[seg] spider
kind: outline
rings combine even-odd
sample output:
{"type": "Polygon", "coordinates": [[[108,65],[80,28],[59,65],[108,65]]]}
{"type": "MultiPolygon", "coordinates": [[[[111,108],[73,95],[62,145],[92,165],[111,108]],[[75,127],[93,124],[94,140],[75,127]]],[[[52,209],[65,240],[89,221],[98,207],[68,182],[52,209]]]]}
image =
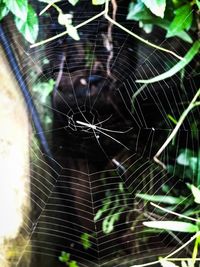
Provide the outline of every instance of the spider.
{"type": "Polygon", "coordinates": [[[101,146],[99,142],[99,135],[96,134],[96,132],[100,133],[105,136],[111,139],[116,142],[122,146],[126,149],[128,150],[130,149],[118,140],[105,132],[108,132],[122,134],[129,132],[132,129],[129,129],[125,131],[119,131],[111,130],[101,127],[97,126],[99,125],[106,121],[110,119],[110,117],[105,120],[97,123],[96,124],[92,124],[88,122],[84,122],[77,120],[76,123],[82,126],[76,126],[82,128],[86,127],[86,130],[83,130],[88,132],[91,129],[93,132],[99,145],[101,146]]]}

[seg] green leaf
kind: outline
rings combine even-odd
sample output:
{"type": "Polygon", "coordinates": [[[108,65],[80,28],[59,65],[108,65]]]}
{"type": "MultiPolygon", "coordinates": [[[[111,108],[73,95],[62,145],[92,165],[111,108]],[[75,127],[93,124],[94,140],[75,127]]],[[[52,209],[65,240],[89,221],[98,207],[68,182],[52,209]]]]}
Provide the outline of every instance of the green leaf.
{"type": "MultiPolygon", "coordinates": [[[[174,34],[171,33],[171,34],[169,37],[166,33],[166,38],[170,38],[171,37],[176,36],[185,41],[189,43],[193,43],[193,41],[189,34],[188,33],[184,31],[179,31],[181,32],[174,32],[174,34]]],[[[158,26],[166,30],[167,31],[168,31],[170,23],[170,21],[163,19],[158,18],[154,18],[152,21],[153,24],[158,26]]]]}
{"type": "Polygon", "coordinates": [[[94,222],[95,222],[101,218],[102,214],[106,212],[110,206],[111,204],[111,199],[109,196],[108,198],[104,200],[103,205],[103,207],[97,211],[97,212],[94,218],[94,222]]]}
{"type": "Polygon", "coordinates": [[[103,213],[103,210],[101,209],[99,209],[96,214],[94,218],[94,220],[95,222],[100,219],[103,213]]]}
{"type": "Polygon", "coordinates": [[[196,259],[198,255],[198,250],[200,249],[198,249],[200,242],[200,237],[198,237],[200,236],[196,237],[195,243],[192,254],[192,259],[195,264],[196,259]]]}
{"type": "Polygon", "coordinates": [[[122,193],[124,193],[125,190],[124,189],[123,183],[121,181],[118,185],[119,187],[119,191],[122,193]]]}
{"type": "Polygon", "coordinates": [[[54,89],[55,81],[52,79],[48,80],[50,81],[44,82],[39,82],[35,84],[34,83],[33,90],[33,91],[38,93],[40,95],[41,103],[45,104],[47,100],[48,97],[53,90],[54,89]]]}
{"type": "Polygon", "coordinates": [[[156,202],[168,204],[173,205],[179,204],[183,204],[183,198],[179,197],[181,198],[176,197],[160,195],[156,195],[140,194],[136,194],[136,197],[143,198],[141,199],[146,200],[152,202],[156,202]]]}
{"type": "Polygon", "coordinates": [[[176,221],[152,221],[150,222],[143,222],[143,223],[145,226],[154,228],[166,230],[173,231],[181,232],[192,233],[196,233],[198,230],[198,226],[193,224],[184,222],[176,221]]]}
{"type": "Polygon", "coordinates": [[[28,12],[28,0],[6,0],[5,2],[8,9],[17,17],[24,21],[26,21],[28,12]]]}
{"type": "Polygon", "coordinates": [[[159,17],[163,18],[164,16],[164,14],[166,6],[166,0],[142,0],[142,1],[147,7],[148,8],[150,9],[152,13],[159,17]]]}
{"type": "Polygon", "coordinates": [[[188,149],[184,149],[183,152],[180,153],[176,160],[178,164],[182,165],[183,166],[189,166],[191,169],[193,174],[196,174],[197,170],[198,158],[193,155],[195,153],[192,150],[188,149]]]}
{"type": "MultiPolygon", "coordinates": [[[[164,19],[159,18],[154,16],[144,4],[140,1],[136,2],[138,3],[131,2],[129,6],[129,12],[128,10],[127,20],[133,20],[141,22],[144,24],[149,24],[156,25],[168,31],[169,26],[171,23],[171,21],[164,19]]],[[[174,36],[176,36],[187,42],[192,43],[193,41],[192,39],[187,32],[183,31],[179,32],[175,32],[173,35],[174,36]]],[[[172,37],[172,33],[171,35],[171,36],[168,37],[172,37]]]]}
{"type": "Polygon", "coordinates": [[[190,159],[193,155],[193,151],[189,149],[184,149],[183,152],[180,153],[176,160],[178,164],[185,166],[189,166],[190,160],[190,159]]]}
{"type": "Polygon", "coordinates": [[[186,4],[175,10],[175,16],[168,29],[167,37],[171,37],[174,36],[175,33],[180,32],[183,30],[189,30],[192,24],[193,16],[192,10],[192,6],[190,4],[186,4]]]}
{"type": "Polygon", "coordinates": [[[105,4],[106,1],[104,0],[92,0],[92,4],[95,5],[100,5],[105,4]]]}
{"type": "Polygon", "coordinates": [[[87,233],[83,233],[81,236],[81,242],[84,248],[85,250],[86,248],[86,250],[92,246],[92,245],[89,239],[89,238],[92,236],[87,233]]]}
{"type": "Polygon", "coordinates": [[[187,216],[192,216],[197,215],[199,218],[200,210],[197,209],[196,211],[194,208],[190,208],[192,209],[187,210],[181,214],[187,216]]]}
{"type": "Polygon", "coordinates": [[[106,235],[107,234],[111,233],[114,229],[114,224],[117,220],[118,221],[122,211],[125,209],[123,208],[120,209],[116,212],[112,213],[114,214],[109,215],[104,219],[103,224],[103,231],[106,235]]]}
{"type": "MultiPolygon", "coordinates": [[[[182,259],[181,263],[181,267],[189,267],[189,264],[188,264],[184,261],[182,259]]],[[[193,264],[193,263],[192,262],[192,264],[193,264]]]]}
{"type": "MultiPolygon", "coordinates": [[[[192,43],[193,41],[189,34],[188,33],[184,31],[179,31],[181,32],[175,32],[170,34],[172,35],[168,36],[168,34],[166,34],[166,38],[170,38],[171,37],[176,36],[182,39],[187,42],[192,43]]],[[[169,28],[169,26],[171,23],[171,22],[165,19],[155,18],[154,17],[151,21],[153,24],[158,26],[166,30],[167,32],[169,28]]]]}
{"type": "Polygon", "coordinates": [[[173,76],[174,75],[186,66],[194,57],[199,51],[200,45],[200,41],[196,41],[190,49],[185,56],[183,60],[180,61],[168,71],[164,73],[150,79],[146,80],[136,80],[137,83],[143,83],[145,84],[157,82],[168,78],[173,76]]]}
{"type": "Polygon", "coordinates": [[[168,114],[167,116],[176,126],[177,122],[177,121],[172,115],[168,114]]]}
{"type": "Polygon", "coordinates": [[[2,20],[9,12],[9,10],[5,4],[1,2],[0,5],[0,20],[2,20]]]}
{"type": "MultiPolygon", "coordinates": [[[[193,43],[193,41],[189,34],[188,33],[184,31],[179,31],[181,32],[177,32],[172,36],[176,36],[185,41],[189,43],[193,43]]],[[[168,37],[166,36],[166,38],[170,38],[168,37]]]]}
{"type": "Polygon", "coordinates": [[[70,261],[68,265],[70,266],[68,267],[79,267],[76,261],[72,260],[74,261],[70,261]]]}
{"type": "Polygon", "coordinates": [[[145,23],[144,23],[141,21],[140,20],[139,25],[142,29],[143,28],[144,31],[148,34],[152,32],[153,28],[153,24],[145,23]]]}
{"type": "Polygon", "coordinates": [[[189,160],[189,165],[192,170],[192,171],[195,175],[198,169],[198,158],[196,157],[191,157],[189,160]]]}
{"type": "Polygon", "coordinates": [[[65,252],[66,251],[62,251],[61,254],[61,256],[59,258],[60,261],[66,263],[68,263],[70,259],[70,254],[65,252]]]}
{"type": "Polygon", "coordinates": [[[78,0],[68,0],[70,4],[72,4],[74,6],[80,1],[78,0]]]}
{"type": "Polygon", "coordinates": [[[193,185],[191,185],[191,190],[194,197],[194,201],[198,204],[200,204],[200,189],[193,185]]]}
{"type": "Polygon", "coordinates": [[[128,10],[127,20],[131,20],[140,21],[148,20],[153,21],[153,17],[149,10],[146,7],[142,2],[136,2],[138,3],[131,2],[129,6],[129,12],[128,10]]]}
{"type": "Polygon", "coordinates": [[[160,259],[159,261],[162,267],[179,267],[179,266],[170,261],[168,261],[165,259],[160,259]]]}
{"type": "Polygon", "coordinates": [[[34,10],[30,4],[28,7],[28,11],[27,20],[25,21],[16,17],[15,19],[15,23],[17,28],[27,41],[33,44],[36,40],[38,35],[39,26],[38,25],[38,18],[34,10]]]}
{"type": "Polygon", "coordinates": [[[69,13],[68,14],[64,14],[61,12],[59,12],[58,19],[58,23],[61,25],[63,25],[67,27],[68,25],[72,25],[72,19],[73,15],[69,13]]]}
{"type": "Polygon", "coordinates": [[[196,0],[196,4],[200,10],[200,0],[196,0]]]}
{"type": "Polygon", "coordinates": [[[73,38],[73,39],[77,41],[81,39],[80,38],[78,34],[77,29],[72,25],[67,25],[67,29],[69,36],[73,38]]]}

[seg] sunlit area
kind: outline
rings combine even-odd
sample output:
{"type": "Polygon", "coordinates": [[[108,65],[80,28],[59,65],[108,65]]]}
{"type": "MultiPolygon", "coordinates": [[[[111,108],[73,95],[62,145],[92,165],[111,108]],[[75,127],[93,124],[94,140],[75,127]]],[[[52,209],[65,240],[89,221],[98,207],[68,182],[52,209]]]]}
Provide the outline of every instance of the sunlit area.
{"type": "MultiPolygon", "coordinates": [[[[1,84],[0,99],[0,168],[0,210],[1,214],[0,233],[0,260],[1,266],[9,266],[9,257],[14,253],[12,244],[20,235],[20,231],[26,220],[25,216],[29,216],[30,206],[30,184],[29,161],[29,125],[27,112],[17,84],[5,55],[1,46],[0,51],[0,56],[1,60],[0,69],[1,84]],[[11,243],[8,242],[12,239],[11,243]]],[[[17,241],[21,246],[21,242],[17,241]]],[[[18,249],[16,248],[16,254],[18,249]]]]}

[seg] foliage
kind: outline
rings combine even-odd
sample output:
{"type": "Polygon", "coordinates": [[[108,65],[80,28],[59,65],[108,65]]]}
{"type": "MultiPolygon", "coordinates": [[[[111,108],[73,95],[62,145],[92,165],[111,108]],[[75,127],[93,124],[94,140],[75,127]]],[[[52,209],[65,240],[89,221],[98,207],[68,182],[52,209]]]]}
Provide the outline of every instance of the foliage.
{"type": "Polygon", "coordinates": [[[89,249],[92,245],[91,240],[90,242],[90,238],[93,237],[87,233],[83,233],[81,236],[81,242],[85,250],[89,249]]]}
{"type": "MultiPolygon", "coordinates": [[[[70,13],[64,14],[62,10],[63,9],[60,9],[56,3],[61,1],[59,0],[40,0],[38,1],[44,2],[48,4],[40,13],[40,15],[44,13],[45,11],[51,7],[54,7],[58,12],[58,22],[59,24],[64,26],[65,27],[68,34],[71,37],[75,40],[77,41],[81,39],[80,38],[77,30],[75,26],[74,28],[72,21],[73,15],[70,13]]],[[[92,0],[92,4],[95,5],[101,5],[105,3],[105,0],[92,0]]],[[[75,6],[79,1],[80,0],[68,0],[71,5],[75,6]]]]}
{"type": "Polygon", "coordinates": [[[36,41],[38,34],[39,27],[38,22],[38,18],[33,8],[28,2],[28,0],[14,0],[16,1],[10,0],[0,0],[0,20],[1,20],[10,13],[13,15],[15,24],[20,33],[21,33],[26,40],[32,44],[36,41]]]}
{"type": "Polygon", "coordinates": [[[70,259],[70,253],[69,253],[62,251],[61,254],[61,256],[59,256],[59,260],[62,262],[66,264],[66,266],[71,267],[79,267],[79,266],[76,261],[70,259]]]}
{"type": "MultiPolygon", "coordinates": [[[[199,217],[200,209],[199,211],[200,197],[200,188],[199,170],[200,162],[199,151],[193,151],[187,148],[182,150],[181,150],[176,160],[177,165],[183,167],[184,169],[180,176],[180,172],[179,174],[181,168],[179,168],[177,173],[176,167],[176,163],[175,165],[168,166],[168,170],[172,174],[176,173],[177,176],[182,178],[185,185],[182,191],[179,187],[174,191],[175,185],[170,191],[169,188],[171,188],[167,186],[168,190],[163,185],[163,189],[164,195],[159,195],[137,194],[137,196],[145,201],[152,201],[170,205],[166,208],[161,207],[154,203],[150,203],[155,207],[159,209],[155,211],[156,217],[162,211],[178,216],[179,220],[178,221],[172,220],[155,220],[147,222],[143,222],[144,226],[160,229],[167,231],[173,231],[189,233],[195,233],[191,239],[183,245],[176,251],[178,251],[186,246],[195,239],[196,241],[193,249],[192,258],[192,262],[193,266],[195,262],[198,255],[198,248],[200,241],[200,222],[199,217]],[[188,176],[186,181],[185,174],[185,168],[188,168],[188,176]],[[179,213],[179,209],[180,205],[185,206],[181,208],[181,213],[179,213]],[[177,201],[178,199],[177,195],[179,195],[180,202],[177,201]],[[166,196],[167,190],[170,195],[166,196]],[[185,198],[180,195],[181,191],[185,198]],[[188,222],[188,220],[193,222],[188,222]],[[189,189],[189,192],[186,190],[189,189]]],[[[172,119],[176,126],[165,142],[161,147],[154,158],[156,158],[157,162],[159,163],[158,157],[163,151],[170,142],[175,135],[186,117],[192,109],[200,105],[200,103],[197,99],[200,93],[200,89],[199,89],[190,103],[188,107],[184,111],[178,121],[172,119]]],[[[172,266],[170,262],[166,262],[165,266],[172,266]]],[[[169,117],[170,120],[174,117],[169,117]]],[[[162,166],[165,165],[161,163],[162,166]]]]}
{"type": "Polygon", "coordinates": [[[80,38],[78,34],[77,30],[72,24],[72,16],[73,18],[72,14],[63,14],[61,8],[60,10],[57,6],[58,13],[59,11],[58,19],[58,23],[61,25],[65,26],[67,31],[69,35],[70,36],[75,40],[77,41],[81,39],[80,38]]]}
{"type": "MultiPolygon", "coordinates": [[[[105,8],[102,14],[110,22],[146,44],[172,54],[182,60],[168,71],[156,77],[146,80],[137,80],[138,83],[154,83],[163,80],[172,76],[181,70],[198,54],[200,45],[199,40],[193,43],[193,39],[191,37],[199,28],[198,12],[196,12],[199,7],[199,1],[181,1],[173,0],[169,1],[163,0],[155,0],[151,1],[147,0],[136,0],[130,2],[127,18],[129,20],[134,20],[138,21],[140,26],[148,33],[152,31],[154,24],[166,30],[166,38],[177,36],[185,41],[193,44],[191,48],[187,53],[183,59],[174,52],[149,42],[149,41],[142,38],[136,34],[130,31],[114,20],[107,14],[109,4],[109,0],[93,0],[92,5],[100,5],[105,4],[105,8]]],[[[35,46],[48,42],[68,33],[73,39],[78,41],[80,38],[78,34],[77,29],[88,23],[101,15],[101,12],[95,16],[80,24],[81,25],[74,26],[72,22],[72,14],[63,14],[62,10],[56,4],[59,0],[52,1],[48,0],[39,0],[49,4],[42,10],[40,14],[44,13],[48,8],[53,7],[58,11],[58,23],[65,26],[66,30],[63,33],[38,43],[35,46]]],[[[70,0],[69,2],[73,5],[77,4],[80,0],[70,0]]]]}
{"type": "Polygon", "coordinates": [[[182,69],[191,62],[191,61],[198,52],[199,54],[200,45],[200,41],[196,41],[192,46],[185,56],[183,60],[179,62],[166,72],[150,79],[148,80],[136,80],[136,82],[140,83],[144,83],[144,84],[148,83],[152,83],[156,82],[161,81],[168,78],[173,76],[174,75],[182,69]]]}
{"type": "MultiPolygon", "coordinates": [[[[167,190],[166,189],[166,184],[162,186],[163,192],[165,194],[161,195],[137,194],[136,196],[144,200],[144,201],[155,202],[162,204],[167,205],[167,209],[172,210],[173,212],[181,210],[185,210],[181,214],[185,216],[199,216],[200,212],[199,206],[200,202],[200,190],[199,171],[198,167],[200,163],[199,153],[186,148],[187,149],[181,149],[176,159],[176,164],[167,166],[169,173],[175,175],[175,177],[183,177],[182,179],[185,186],[182,192],[185,195],[180,195],[180,189],[178,190],[174,188],[171,191],[167,185],[167,190]],[[170,191],[170,195],[166,195],[165,191],[169,191],[170,191]]],[[[163,229],[173,230],[180,231],[181,226],[173,226],[173,221],[171,227],[168,221],[168,227],[163,220],[163,223],[154,221],[156,222],[149,222],[145,225],[163,229]]],[[[191,227],[189,231],[188,227],[188,233],[193,228],[191,227]]]]}
{"type": "Polygon", "coordinates": [[[163,80],[172,76],[178,72],[186,66],[199,52],[200,43],[199,41],[193,42],[193,39],[191,37],[195,31],[199,30],[199,24],[198,17],[199,15],[197,11],[199,7],[199,1],[181,1],[171,0],[173,1],[159,0],[152,1],[144,0],[137,0],[130,3],[127,18],[129,20],[133,20],[138,21],[140,26],[149,34],[152,30],[154,25],[162,28],[166,30],[166,38],[170,38],[176,36],[189,43],[193,43],[191,48],[187,53],[182,61],[179,62],[173,67],[166,72],[162,74],[147,80],[138,80],[135,82],[144,83],[152,83],[157,82],[163,80]]]}
{"type": "Polygon", "coordinates": [[[167,230],[172,231],[182,232],[189,233],[196,233],[199,229],[197,225],[191,223],[179,221],[159,221],[155,220],[157,221],[144,222],[143,224],[148,227],[152,227],[154,228],[167,230]]]}
{"type": "Polygon", "coordinates": [[[37,92],[38,96],[40,99],[42,104],[45,104],[47,101],[47,97],[52,93],[55,83],[56,82],[52,79],[48,80],[50,81],[41,82],[37,82],[39,83],[34,84],[33,88],[33,92],[37,92]]]}
{"type": "Polygon", "coordinates": [[[194,202],[198,204],[200,204],[200,189],[193,185],[193,184],[188,186],[190,187],[190,188],[192,192],[192,194],[194,198],[194,202]]]}
{"type": "Polygon", "coordinates": [[[169,37],[177,36],[187,42],[192,43],[191,35],[189,31],[198,28],[197,21],[197,17],[198,15],[196,11],[199,7],[199,1],[180,1],[170,0],[172,1],[160,0],[149,1],[147,0],[137,0],[130,3],[127,18],[128,20],[132,20],[139,21],[141,27],[148,30],[153,28],[152,26],[156,25],[166,30],[166,38],[171,38],[169,37]]]}
{"type": "MultiPolygon", "coordinates": [[[[198,255],[198,248],[200,243],[200,239],[199,235],[200,231],[200,226],[199,222],[200,211],[199,207],[200,201],[200,191],[199,170],[198,168],[200,163],[199,152],[191,150],[187,148],[185,149],[181,149],[176,159],[176,164],[168,166],[168,171],[172,174],[179,177],[183,177],[183,181],[185,185],[182,191],[183,196],[180,196],[181,188],[172,188],[170,191],[168,186],[164,185],[162,187],[164,195],[159,195],[137,194],[136,196],[144,200],[145,201],[156,202],[163,205],[167,205],[165,209],[156,204],[152,205],[157,209],[153,212],[162,218],[162,212],[172,214],[178,217],[178,220],[161,220],[149,221],[143,222],[144,226],[152,228],[159,229],[166,231],[170,231],[190,233],[196,234],[192,237],[191,241],[195,239],[195,242],[192,255],[192,265],[188,261],[188,265],[180,259],[182,266],[194,266],[195,261],[198,255]],[[170,195],[165,195],[168,190],[170,195]]],[[[165,267],[171,266],[173,267],[178,266],[164,258],[164,261],[161,258],[160,264],[165,267]]],[[[190,243],[190,241],[182,246],[183,247],[190,243]]]]}
{"type": "Polygon", "coordinates": [[[156,195],[140,194],[136,194],[136,197],[138,197],[144,200],[147,200],[148,201],[162,203],[172,205],[176,205],[180,204],[184,205],[186,202],[187,200],[188,199],[182,196],[178,197],[170,196],[156,195]]]}
{"type": "MultiPolygon", "coordinates": [[[[200,6],[200,1],[180,0],[135,0],[130,2],[127,16],[127,20],[137,21],[139,25],[146,33],[150,34],[155,26],[159,27],[165,30],[165,38],[177,37],[192,45],[182,60],[166,72],[156,77],[146,80],[138,80],[135,82],[147,84],[157,82],[171,77],[185,68],[199,52],[200,46],[200,41],[194,38],[195,34],[199,32],[199,22],[198,18],[200,6]]],[[[200,150],[193,151],[187,148],[180,150],[173,166],[172,164],[167,166],[168,172],[182,179],[185,186],[182,195],[179,190],[171,190],[167,196],[165,193],[165,185],[163,185],[163,195],[152,195],[144,193],[137,194],[136,197],[142,199],[145,203],[148,201],[165,204],[168,210],[181,215],[176,221],[172,220],[161,220],[144,222],[144,226],[170,231],[174,231],[190,233],[195,233],[199,231],[199,225],[196,221],[192,223],[188,221],[188,215],[194,220],[200,216],[200,211],[199,207],[200,201],[200,150]],[[184,211],[180,214],[180,210],[184,211]]],[[[26,40],[32,44],[36,41],[38,34],[38,17],[33,8],[27,0],[0,0],[0,20],[4,19],[9,13],[13,16],[16,27],[26,40]]],[[[118,191],[114,193],[108,192],[94,219],[95,222],[102,219],[102,229],[105,234],[109,234],[114,230],[116,222],[120,219],[120,215],[127,209],[126,194],[122,184],[120,182],[118,191]]],[[[78,33],[77,27],[73,25],[73,14],[64,14],[58,4],[59,0],[37,0],[47,4],[45,8],[39,13],[41,15],[50,8],[56,9],[58,13],[58,23],[64,27],[66,31],[74,40],[79,41],[80,37],[78,33]]],[[[52,79],[47,82],[39,83],[34,86],[33,91],[35,90],[41,98],[41,103],[46,103],[46,99],[52,91],[55,83],[52,79]]],[[[70,253],[62,252],[59,260],[70,267],[78,267],[76,261],[70,259],[70,253]]],[[[90,238],[93,236],[86,233],[81,234],[81,241],[84,249],[89,249],[92,245],[90,238]]],[[[160,262],[163,267],[170,266],[175,267],[174,264],[162,258],[160,262]]],[[[199,242],[199,237],[197,237],[195,243],[193,254],[193,258],[196,258],[199,242]]],[[[106,0],[91,0],[92,5],[104,5],[106,0]]],[[[86,56],[87,64],[90,64],[91,58],[90,48],[88,46],[86,56]]],[[[72,6],[79,4],[80,0],[68,0],[72,6]]],[[[161,210],[155,209],[156,216],[161,216],[161,210]]],[[[177,125],[179,123],[168,115],[177,125]]]]}
{"type": "Polygon", "coordinates": [[[95,223],[96,222],[101,219],[102,219],[102,227],[103,233],[107,234],[111,233],[114,229],[115,223],[119,220],[121,215],[124,210],[128,208],[127,202],[126,199],[127,197],[122,183],[118,183],[118,190],[114,192],[107,190],[106,195],[106,196],[103,200],[101,207],[97,212],[94,218],[95,223]]]}
{"type": "MultiPolygon", "coordinates": [[[[17,1],[9,0],[0,0],[0,20],[1,20],[10,13],[14,16],[14,21],[16,26],[19,31],[28,42],[32,44],[36,41],[38,35],[39,27],[38,16],[35,12],[33,8],[28,2],[28,0],[15,0],[17,1]]],[[[53,6],[59,11],[58,18],[58,23],[66,27],[68,33],[73,39],[78,40],[80,39],[76,29],[72,24],[72,14],[63,14],[61,9],[58,8],[55,4],[58,0],[54,1],[50,0],[38,0],[38,1],[47,3],[48,7],[53,6]]],[[[94,0],[93,3],[95,5],[103,4],[105,1],[94,0]]],[[[68,0],[72,5],[76,5],[79,0],[68,0]]],[[[47,9],[45,7],[45,12],[47,9]]]]}
{"type": "MultiPolygon", "coordinates": [[[[50,111],[48,107],[51,105],[51,100],[50,95],[52,92],[54,88],[55,82],[53,79],[51,79],[47,81],[39,81],[34,83],[32,87],[32,92],[33,98],[36,103],[39,103],[37,107],[40,118],[43,124],[43,127],[45,131],[49,131],[52,125],[52,114],[51,109],[50,111]]],[[[32,74],[33,77],[37,74],[33,73],[32,74]]],[[[42,66],[42,61],[41,64],[42,66]]]]}

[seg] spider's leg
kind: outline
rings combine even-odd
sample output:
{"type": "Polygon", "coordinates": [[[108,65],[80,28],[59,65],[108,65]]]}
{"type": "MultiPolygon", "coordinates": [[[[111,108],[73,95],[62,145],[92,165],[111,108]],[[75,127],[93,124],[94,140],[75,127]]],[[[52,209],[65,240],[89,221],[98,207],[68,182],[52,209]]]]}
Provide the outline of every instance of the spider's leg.
{"type": "MultiPolygon", "coordinates": [[[[128,150],[131,150],[127,147],[122,143],[118,140],[111,136],[98,129],[97,128],[98,131],[109,138],[118,143],[128,150]]],[[[98,128],[99,128],[99,127],[98,126],[98,128]]]]}

